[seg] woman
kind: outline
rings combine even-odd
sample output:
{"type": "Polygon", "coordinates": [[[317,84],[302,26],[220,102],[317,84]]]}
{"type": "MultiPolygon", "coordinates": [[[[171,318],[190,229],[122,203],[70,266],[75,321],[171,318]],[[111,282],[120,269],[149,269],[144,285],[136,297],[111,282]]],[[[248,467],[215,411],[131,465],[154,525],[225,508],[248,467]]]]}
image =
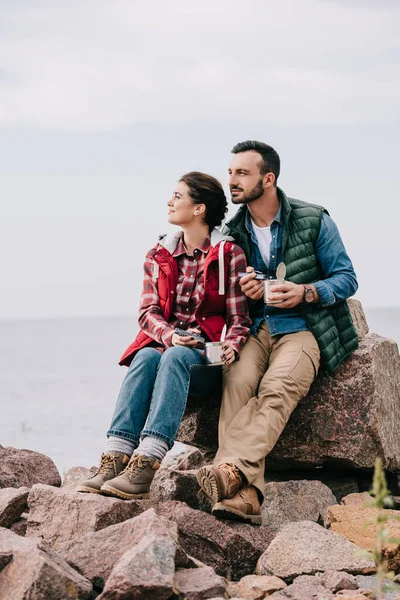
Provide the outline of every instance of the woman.
{"type": "Polygon", "coordinates": [[[238,272],[246,270],[246,260],[243,251],[217,230],[227,210],[227,202],[221,185],[214,177],[198,172],[191,172],[181,178],[168,205],[168,222],[182,228],[178,233],[163,237],[157,245],[147,253],[144,265],[144,280],[139,315],[140,332],[121,358],[120,364],[130,366],[119,394],[104,453],[94,476],[80,484],[77,489],[82,492],[103,493],[125,499],[148,497],[150,486],[155,473],[168,450],[172,447],[184,413],[192,368],[204,364],[204,357],[197,339],[177,333],[176,328],[200,335],[208,341],[219,341],[223,327],[227,325],[223,359],[227,366],[237,358],[249,332],[250,323],[246,297],[242,294],[238,281],[238,272]]]}

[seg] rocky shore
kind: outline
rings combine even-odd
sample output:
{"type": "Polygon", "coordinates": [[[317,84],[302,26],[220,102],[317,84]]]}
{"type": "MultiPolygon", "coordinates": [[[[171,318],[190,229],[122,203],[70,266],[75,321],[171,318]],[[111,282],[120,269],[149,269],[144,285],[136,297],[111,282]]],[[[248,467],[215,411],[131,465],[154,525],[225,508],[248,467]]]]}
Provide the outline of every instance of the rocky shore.
{"type": "MultiPolygon", "coordinates": [[[[218,397],[190,404],[180,432],[180,439],[191,446],[176,464],[163,464],[154,479],[150,499],[125,501],[100,495],[75,493],[76,484],[91,471],[83,467],[74,467],[66,473],[63,482],[51,458],[32,451],[0,447],[0,600],[140,600],[194,600],[213,599],[260,600],[267,598],[286,600],[369,599],[376,585],[375,564],[356,553],[361,549],[372,549],[376,538],[374,526],[365,529],[365,523],[376,515],[376,508],[365,508],[375,456],[381,456],[395,500],[395,507],[399,507],[397,472],[400,464],[400,364],[397,345],[391,341],[369,333],[360,304],[353,301],[352,310],[361,338],[360,349],[342,365],[333,380],[321,375],[293,415],[288,427],[267,463],[265,490],[261,527],[230,521],[217,520],[210,513],[209,506],[199,497],[195,471],[209,461],[215,449],[218,397]]],[[[390,543],[384,550],[391,569],[400,574],[400,545],[390,543]]],[[[400,539],[400,521],[389,521],[390,534],[400,539]]],[[[387,600],[400,597],[400,585],[395,583],[395,588],[384,595],[387,600]]]]}

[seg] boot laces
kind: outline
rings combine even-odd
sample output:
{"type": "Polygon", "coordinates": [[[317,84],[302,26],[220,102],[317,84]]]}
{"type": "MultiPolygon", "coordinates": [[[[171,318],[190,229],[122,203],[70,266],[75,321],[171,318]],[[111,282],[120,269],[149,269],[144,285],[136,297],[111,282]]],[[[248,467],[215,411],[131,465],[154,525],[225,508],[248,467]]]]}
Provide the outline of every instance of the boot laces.
{"type": "Polygon", "coordinates": [[[95,475],[100,474],[106,474],[112,469],[114,470],[114,474],[117,475],[117,461],[119,457],[116,455],[106,454],[102,454],[100,464],[95,473],[95,475]]]}
{"type": "Polygon", "coordinates": [[[227,476],[229,486],[232,486],[236,484],[239,478],[241,479],[241,477],[238,468],[232,463],[224,463],[218,466],[218,468],[222,470],[227,476]]]}
{"type": "Polygon", "coordinates": [[[145,469],[152,459],[148,457],[141,455],[133,455],[133,456],[124,471],[124,473],[128,475],[129,478],[133,478],[138,474],[144,469],[145,469]]]}

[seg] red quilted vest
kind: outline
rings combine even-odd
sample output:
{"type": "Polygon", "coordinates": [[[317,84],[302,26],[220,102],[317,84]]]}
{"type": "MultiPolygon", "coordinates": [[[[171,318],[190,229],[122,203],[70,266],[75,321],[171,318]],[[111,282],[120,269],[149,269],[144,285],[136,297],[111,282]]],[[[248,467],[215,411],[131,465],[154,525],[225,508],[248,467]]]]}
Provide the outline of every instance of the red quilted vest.
{"type": "MultiPolygon", "coordinates": [[[[225,288],[223,294],[219,293],[220,276],[219,271],[219,244],[211,248],[207,256],[204,267],[204,294],[195,316],[200,329],[213,341],[219,341],[222,330],[225,324],[225,288]]],[[[164,246],[159,246],[154,253],[153,258],[159,268],[159,275],[157,281],[160,305],[164,319],[168,322],[171,316],[178,280],[178,271],[177,264],[171,253],[164,246]]],[[[135,339],[126,350],[119,361],[120,365],[129,366],[135,354],[144,347],[155,341],[141,330],[135,339]]],[[[232,242],[226,241],[223,248],[224,262],[224,275],[225,287],[229,274],[229,256],[232,242]]]]}

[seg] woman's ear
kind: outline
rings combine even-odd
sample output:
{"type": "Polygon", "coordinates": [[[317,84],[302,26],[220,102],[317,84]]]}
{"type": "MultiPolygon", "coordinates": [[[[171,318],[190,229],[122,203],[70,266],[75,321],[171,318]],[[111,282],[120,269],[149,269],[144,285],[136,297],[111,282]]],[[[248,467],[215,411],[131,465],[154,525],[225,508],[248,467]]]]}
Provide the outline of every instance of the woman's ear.
{"type": "Polygon", "coordinates": [[[206,208],[204,204],[198,204],[195,209],[194,212],[195,215],[198,215],[204,213],[206,208]]]}

